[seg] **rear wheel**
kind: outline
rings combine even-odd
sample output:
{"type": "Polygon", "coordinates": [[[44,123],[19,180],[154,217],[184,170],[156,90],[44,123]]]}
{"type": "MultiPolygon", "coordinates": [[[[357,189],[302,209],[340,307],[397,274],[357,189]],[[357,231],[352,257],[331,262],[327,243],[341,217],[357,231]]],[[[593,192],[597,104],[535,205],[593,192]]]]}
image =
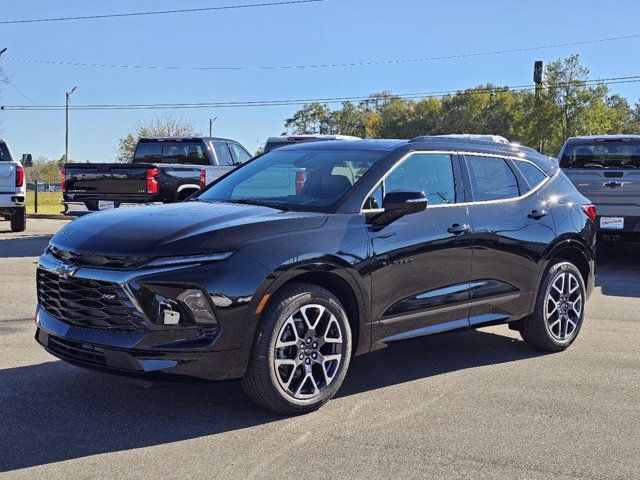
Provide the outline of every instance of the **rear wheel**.
{"type": "Polygon", "coordinates": [[[85,206],[88,211],[98,211],[98,201],[87,201],[83,202],[85,206]]]}
{"type": "Polygon", "coordinates": [[[10,220],[11,222],[11,230],[14,232],[22,232],[26,230],[26,208],[22,208],[16,209],[13,215],[12,214],[10,220]]]}
{"type": "Polygon", "coordinates": [[[352,340],[348,320],[344,309],[337,298],[325,289],[312,284],[293,284],[288,286],[275,297],[261,318],[254,342],[251,360],[242,386],[254,402],[265,408],[287,415],[307,413],[317,409],[333,397],[344,379],[350,360],[352,340]]]}
{"type": "Polygon", "coordinates": [[[523,339],[534,348],[542,350],[556,352],[566,349],[576,338],[581,328],[584,316],[584,306],[586,299],[586,289],[580,272],[575,265],[566,261],[557,261],[551,264],[543,279],[536,301],[534,313],[522,321],[520,332],[523,339]]]}

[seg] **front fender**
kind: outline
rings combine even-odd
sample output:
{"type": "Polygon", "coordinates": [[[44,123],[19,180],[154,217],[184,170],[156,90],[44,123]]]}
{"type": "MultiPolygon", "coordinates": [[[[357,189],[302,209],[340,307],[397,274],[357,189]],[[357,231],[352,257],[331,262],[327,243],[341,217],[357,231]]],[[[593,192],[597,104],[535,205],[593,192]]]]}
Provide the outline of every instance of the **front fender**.
{"type": "Polygon", "coordinates": [[[252,344],[255,333],[261,314],[258,310],[261,302],[265,295],[273,296],[283,285],[303,275],[313,273],[322,273],[334,276],[344,281],[353,291],[357,304],[359,314],[358,323],[357,354],[369,351],[371,343],[371,324],[365,320],[370,317],[370,297],[364,281],[359,275],[356,269],[345,260],[337,257],[318,259],[308,259],[304,261],[286,263],[271,273],[263,282],[257,290],[248,309],[244,341],[246,346],[252,344]]]}

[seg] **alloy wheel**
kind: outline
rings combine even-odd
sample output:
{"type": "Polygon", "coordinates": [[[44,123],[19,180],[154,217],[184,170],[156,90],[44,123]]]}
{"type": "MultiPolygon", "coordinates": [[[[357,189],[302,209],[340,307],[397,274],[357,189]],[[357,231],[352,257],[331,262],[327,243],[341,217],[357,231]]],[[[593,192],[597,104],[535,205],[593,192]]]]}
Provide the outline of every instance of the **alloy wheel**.
{"type": "Polygon", "coordinates": [[[545,303],[545,318],[547,326],[552,336],[557,340],[564,342],[572,338],[577,331],[580,322],[582,318],[582,311],[584,303],[584,297],[580,282],[576,276],[570,272],[565,271],[558,274],[552,281],[546,296],[545,303]]]}
{"type": "Polygon", "coordinates": [[[288,395],[299,400],[308,400],[317,396],[327,389],[338,373],[343,357],[343,334],[342,329],[335,315],[327,308],[318,304],[308,304],[300,308],[286,319],[278,333],[275,346],[274,369],[280,388],[288,395]]]}

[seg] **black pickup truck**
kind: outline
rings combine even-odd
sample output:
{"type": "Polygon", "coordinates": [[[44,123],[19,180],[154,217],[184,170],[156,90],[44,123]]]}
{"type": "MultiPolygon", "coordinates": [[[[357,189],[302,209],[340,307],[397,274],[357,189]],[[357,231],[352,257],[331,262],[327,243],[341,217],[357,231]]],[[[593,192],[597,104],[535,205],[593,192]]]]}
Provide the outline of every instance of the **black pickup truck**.
{"type": "Polygon", "coordinates": [[[236,141],[222,138],[200,137],[169,137],[165,138],[140,138],[131,163],[68,163],[64,165],[62,172],[63,203],[66,215],[81,215],[93,211],[102,210],[135,204],[146,204],[169,203],[182,201],[214,180],[251,158],[247,150],[236,141]],[[69,206],[84,204],[86,211],[71,210],[69,206]]]}

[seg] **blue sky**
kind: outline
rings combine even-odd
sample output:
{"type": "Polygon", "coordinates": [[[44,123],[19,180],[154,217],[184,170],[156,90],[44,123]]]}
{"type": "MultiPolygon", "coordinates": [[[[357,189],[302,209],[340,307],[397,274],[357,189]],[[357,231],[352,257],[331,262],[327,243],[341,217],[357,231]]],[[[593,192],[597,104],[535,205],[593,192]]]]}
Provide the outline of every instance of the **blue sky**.
{"type": "MultiPolygon", "coordinates": [[[[535,2],[450,0],[327,0],[321,3],[186,14],[0,26],[0,48],[8,47],[4,57],[117,64],[237,66],[336,63],[426,57],[536,46],[640,33],[640,1],[539,0],[535,2]]],[[[487,82],[503,85],[530,84],[533,60],[551,61],[578,52],[595,78],[640,75],[640,38],[585,46],[557,48],[541,51],[409,64],[324,69],[236,71],[168,71],[91,68],[29,64],[1,59],[0,64],[20,91],[38,104],[64,104],[64,92],[77,84],[73,100],[76,104],[209,102],[350,96],[359,96],[385,90],[397,93],[435,91],[463,88],[487,82]]],[[[31,0],[14,1],[0,0],[0,20],[85,15],[254,3],[250,0],[114,0],[107,2],[31,0]]],[[[75,160],[108,161],[115,157],[118,140],[139,123],[163,111],[103,111],[99,112],[72,112],[70,157],[75,160]]],[[[237,139],[252,151],[269,136],[282,133],[284,120],[298,108],[294,106],[173,111],[207,131],[209,118],[217,115],[214,134],[237,139]]],[[[4,138],[18,155],[26,152],[58,159],[64,153],[64,112],[0,112],[4,138]]],[[[1,86],[0,105],[31,104],[10,85],[1,86]]],[[[640,84],[614,85],[614,89],[634,103],[640,99],[640,84]]]]}

